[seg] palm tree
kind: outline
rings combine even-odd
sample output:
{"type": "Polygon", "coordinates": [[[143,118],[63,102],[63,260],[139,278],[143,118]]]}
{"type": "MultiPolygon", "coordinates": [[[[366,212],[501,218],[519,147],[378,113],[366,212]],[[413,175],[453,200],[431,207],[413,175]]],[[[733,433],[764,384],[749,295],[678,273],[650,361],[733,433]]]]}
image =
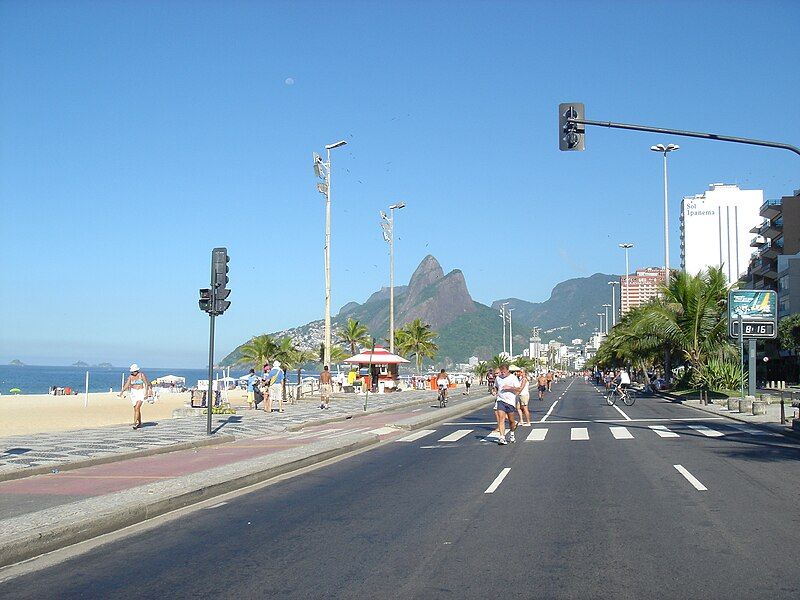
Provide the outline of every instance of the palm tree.
{"type": "Polygon", "coordinates": [[[490,359],[489,363],[489,367],[495,371],[499,370],[500,366],[504,364],[508,364],[508,359],[503,355],[495,355],[490,359]]]}
{"type": "MultiPolygon", "coordinates": [[[[333,365],[343,362],[349,356],[342,347],[335,344],[331,346],[330,360],[333,365]]],[[[318,362],[324,363],[324,343],[320,343],[318,362]]]]}
{"type": "MultiPolygon", "coordinates": [[[[349,344],[351,352],[351,356],[357,354],[357,346],[369,343],[370,339],[367,327],[354,319],[348,318],[347,324],[341,327],[337,333],[338,337],[338,341],[345,344],[349,344]]],[[[333,351],[333,347],[330,349],[333,351]]]]}
{"type": "Polygon", "coordinates": [[[278,347],[274,339],[266,333],[253,338],[247,343],[240,348],[240,357],[237,361],[237,364],[248,365],[260,372],[262,366],[275,356],[278,347]]]}
{"type": "Polygon", "coordinates": [[[488,373],[489,366],[486,361],[482,361],[473,367],[473,372],[479,379],[479,383],[483,383],[485,378],[488,373]]]}
{"type": "Polygon", "coordinates": [[[420,319],[416,319],[396,331],[396,347],[400,353],[405,355],[414,356],[416,360],[417,374],[420,374],[422,362],[423,358],[435,358],[439,346],[432,341],[438,336],[438,333],[432,331],[430,325],[421,321],[420,319]]]}

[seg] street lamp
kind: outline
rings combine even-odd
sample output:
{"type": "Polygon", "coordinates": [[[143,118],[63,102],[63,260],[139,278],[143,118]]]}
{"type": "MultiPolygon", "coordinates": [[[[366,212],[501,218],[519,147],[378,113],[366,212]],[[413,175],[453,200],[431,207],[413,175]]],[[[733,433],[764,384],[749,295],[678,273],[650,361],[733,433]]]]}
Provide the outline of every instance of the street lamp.
{"type": "Polygon", "coordinates": [[[406,206],[404,202],[400,202],[389,206],[390,214],[388,217],[383,211],[379,212],[383,221],[381,225],[383,232],[384,239],[389,243],[390,255],[390,312],[389,327],[390,353],[394,354],[394,346],[395,340],[394,331],[394,278],[393,255],[393,234],[394,212],[397,209],[401,209],[406,206]]]}
{"type": "Polygon", "coordinates": [[[330,231],[331,211],[330,207],[331,195],[331,163],[330,150],[346,145],[346,141],[342,140],[325,146],[327,154],[327,161],[323,162],[321,157],[313,152],[314,173],[319,178],[325,182],[317,185],[318,191],[326,197],[326,213],[324,255],[325,285],[325,316],[323,365],[330,365],[331,345],[330,284],[330,231]]]}
{"type": "Polygon", "coordinates": [[[662,145],[664,144],[659,144],[650,148],[651,151],[662,153],[664,158],[663,162],[664,178],[664,237],[665,259],[665,284],[669,285],[670,276],[669,257],[669,234],[668,230],[669,226],[668,215],[668,187],[667,164],[667,154],[680,148],[677,144],[662,145]]]}
{"type": "MultiPolygon", "coordinates": [[[[625,295],[630,299],[629,280],[629,257],[628,250],[634,247],[634,243],[621,243],[617,245],[624,250],[625,254],[625,295]]],[[[620,297],[621,298],[620,305],[620,309],[622,312],[622,301],[623,297],[621,292],[620,297]]]]}
{"type": "Polygon", "coordinates": [[[601,335],[605,335],[604,330],[605,332],[603,318],[604,317],[604,313],[597,313],[597,315],[600,319],[599,318],[600,325],[599,334],[601,335]]]}
{"type": "Polygon", "coordinates": [[[500,315],[502,319],[503,325],[503,349],[502,351],[505,355],[506,351],[506,329],[505,325],[506,321],[506,311],[505,307],[509,304],[509,302],[505,302],[501,304],[501,313],[500,315]]]}
{"type": "Polygon", "coordinates": [[[612,329],[616,324],[616,317],[615,298],[616,294],[614,286],[620,285],[618,281],[608,281],[608,285],[612,286],[611,289],[612,295],[611,293],[612,305],[612,329]]]}
{"type": "Polygon", "coordinates": [[[515,308],[508,308],[509,332],[509,358],[513,357],[513,344],[512,321],[512,312],[515,308]]]}
{"type": "Polygon", "coordinates": [[[609,331],[608,322],[609,322],[608,315],[608,309],[612,307],[611,306],[610,304],[603,304],[602,306],[604,307],[605,311],[605,325],[606,329],[605,332],[607,335],[609,331]]]}

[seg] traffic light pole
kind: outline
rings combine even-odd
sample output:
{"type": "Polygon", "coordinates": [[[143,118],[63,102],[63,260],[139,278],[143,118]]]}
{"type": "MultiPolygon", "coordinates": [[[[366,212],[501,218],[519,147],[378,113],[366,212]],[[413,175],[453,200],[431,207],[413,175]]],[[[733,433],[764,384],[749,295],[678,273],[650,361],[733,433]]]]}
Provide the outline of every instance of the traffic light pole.
{"type": "Polygon", "coordinates": [[[566,121],[570,123],[639,131],[652,132],[657,133],[722,141],[778,148],[788,150],[800,155],[800,148],[789,144],[777,142],[721,135],[717,134],[660,128],[648,126],[582,119],[567,117],[566,121]]]}
{"type": "Polygon", "coordinates": [[[207,415],[207,435],[212,435],[212,409],[214,400],[213,379],[214,347],[215,325],[215,316],[212,312],[210,315],[210,329],[209,350],[208,373],[208,388],[206,397],[207,415]]]}

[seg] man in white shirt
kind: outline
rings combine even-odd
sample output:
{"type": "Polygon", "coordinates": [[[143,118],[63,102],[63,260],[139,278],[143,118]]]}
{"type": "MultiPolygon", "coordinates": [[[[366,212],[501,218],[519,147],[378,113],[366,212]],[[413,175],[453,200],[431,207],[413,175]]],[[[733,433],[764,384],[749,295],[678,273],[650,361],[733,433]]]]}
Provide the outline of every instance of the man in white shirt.
{"type": "Polygon", "coordinates": [[[631,383],[630,377],[625,368],[623,367],[619,372],[617,378],[619,386],[623,390],[628,388],[631,383]]]}
{"type": "Polygon", "coordinates": [[[498,443],[505,446],[508,442],[515,442],[515,436],[514,432],[517,426],[515,418],[516,406],[516,398],[522,389],[519,381],[517,377],[509,372],[509,364],[502,364],[499,369],[499,373],[495,380],[492,390],[492,395],[496,397],[494,408],[495,415],[497,420],[499,436],[498,443]],[[509,439],[506,441],[505,430],[505,423],[506,417],[509,421],[510,425],[509,439]]]}

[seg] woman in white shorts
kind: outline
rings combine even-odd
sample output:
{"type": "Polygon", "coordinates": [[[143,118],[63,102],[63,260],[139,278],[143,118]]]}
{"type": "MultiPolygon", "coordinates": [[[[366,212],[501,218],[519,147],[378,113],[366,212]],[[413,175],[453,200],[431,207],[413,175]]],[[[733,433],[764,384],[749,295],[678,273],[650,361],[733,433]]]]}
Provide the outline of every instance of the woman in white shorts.
{"type": "Polygon", "coordinates": [[[120,398],[126,391],[130,391],[131,402],[134,408],[134,418],[133,429],[137,429],[142,426],[141,411],[141,406],[145,398],[151,391],[151,386],[149,381],[145,375],[141,373],[138,365],[134,363],[130,368],[130,373],[120,393],[120,398]]]}
{"type": "Polygon", "coordinates": [[[530,397],[529,386],[529,381],[526,373],[524,369],[518,369],[517,376],[520,381],[520,385],[522,389],[519,395],[518,394],[517,406],[520,417],[521,425],[526,426],[532,426],[531,417],[528,406],[530,397]],[[527,416],[527,425],[525,422],[527,416]]]}

